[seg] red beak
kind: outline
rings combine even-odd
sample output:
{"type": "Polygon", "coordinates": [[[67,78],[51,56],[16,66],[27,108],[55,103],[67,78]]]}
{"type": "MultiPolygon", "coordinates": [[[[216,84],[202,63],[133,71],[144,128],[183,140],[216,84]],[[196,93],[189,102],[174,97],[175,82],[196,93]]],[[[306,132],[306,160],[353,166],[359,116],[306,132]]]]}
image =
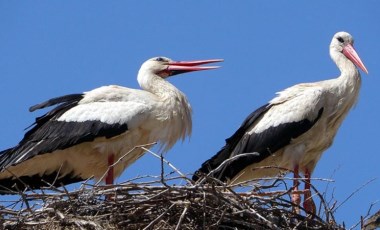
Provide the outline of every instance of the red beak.
{"type": "Polygon", "coordinates": [[[366,73],[368,74],[368,71],[361,60],[354,48],[351,44],[347,44],[343,49],[343,54],[349,59],[358,67],[366,73]]]}
{"type": "Polygon", "coordinates": [[[169,62],[167,69],[170,73],[170,75],[174,75],[188,72],[206,70],[215,69],[221,67],[219,66],[198,66],[201,65],[212,63],[221,62],[224,60],[222,59],[211,59],[210,60],[206,60],[186,61],[175,61],[169,62]]]}

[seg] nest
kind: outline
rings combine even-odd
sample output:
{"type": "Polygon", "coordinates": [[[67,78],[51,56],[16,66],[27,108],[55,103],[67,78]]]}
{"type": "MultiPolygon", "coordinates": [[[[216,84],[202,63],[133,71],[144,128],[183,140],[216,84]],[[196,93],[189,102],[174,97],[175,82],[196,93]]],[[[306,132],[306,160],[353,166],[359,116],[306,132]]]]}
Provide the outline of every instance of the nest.
{"type": "MultiPolygon", "coordinates": [[[[237,190],[225,185],[198,184],[190,183],[181,186],[170,184],[175,181],[182,180],[190,181],[187,177],[162,176],[138,178],[116,185],[106,186],[83,185],[80,189],[69,192],[65,188],[49,190],[43,190],[38,193],[22,193],[20,199],[0,209],[1,218],[0,222],[4,229],[291,229],[341,229],[342,227],[336,224],[332,214],[323,200],[320,201],[324,210],[322,215],[307,214],[303,215],[297,214],[293,211],[294,205],[289,200],[289,190],[279,191],[272,191],[280,184],[286,183],[284,178],[278,178],[272,184],[264,186],[256,183],[241,186],[237,190]]],[[[315,196],[319,199],[323,199],[323,196],[315,196]]]]}
{"type": "Polygon", "coordinates": [[[260,184],[261,180],[252,181],[232,187],[207,176],[198,182],[194,182],[163,158],[147,149],[143,149],[161,160],[161,174],[157,176],[143,176],[115,185],[102,186],[97,184],[91,185],[86,182],[77,190],[69,191],[64,187],[58,188],[50,186],[37,192],[21,192],[15,201],[1,201],[0,206],[0,226],[4,229],[144,229],[342,229],[343,227],[336,223],[333,214],[333,202],[331,209],[322,196],[313,186],[314,201],[320,204],[317,214],[306,213],[302,207],[296,207],[290,200],[290,192],[293,188],[288,188],[286,184],[292,184],[291,178],[280,177],[271,179],[272,183],[265,185],[260,184]],[[164,175],[164,163],[172,169],[171,173],[164,175]],[[292,210],[299,208],[303,214],[298,214],[292,210]]]}

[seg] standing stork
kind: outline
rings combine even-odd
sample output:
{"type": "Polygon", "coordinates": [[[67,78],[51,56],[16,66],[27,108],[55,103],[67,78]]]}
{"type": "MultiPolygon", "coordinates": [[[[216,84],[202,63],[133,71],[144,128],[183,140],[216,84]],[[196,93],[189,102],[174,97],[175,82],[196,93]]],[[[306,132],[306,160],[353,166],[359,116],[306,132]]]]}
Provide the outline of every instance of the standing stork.
{"type": "Polygon", "coordinates": [[[253,179],[275,176],[280,172],[280,168],[289,170],[294,172],[294,182],[292,200],[298,207],[300,203],[300,196],[298,191],[300,173],[305,175],[305,189],[303,206],[307,212],[315,213],[315,204],[311,198],[310,185],[310,177],[323,152],[331,146],[339,127],[349,111],[357,100],[361,83],[361,78],[358,70],[355,65],[367,73],[368,72],[353,47],[353,39],[351,35],[345,32],[339,32],[334,35],[330,45],[330,56],[342,73],[338,78],[311,83],[298,84],[279,92],[275,98],[249,115],[234,134],[226,140],[226,144],[215,156],[203,163],[201,167],[194,175],[193,180],[199,180],[200,175],[212,172],[212,176],[228,183],[233,184],[253,179]]]}
{"type": "Polygon", "coordinates": [[[178,139],[183,139],[191,134],[192,127],[191,108],[186,96],[165,79],[171,76],[187,72],[214,69],[219,67],[209,66],[202,67],[198,65],[219,62],[223,59],[177,62],[165,57],[158,57],[147,60],[141,67],[137,79],[139,84],[143,90],[133,89],[115,85],[105,86],[80,94],[73,94],[55,98],[31,107],[29,111],[33,111],[55,105],[57,106],[37,119],[34,124],[17,146],[0,152],[0,190],[4,193],[18,190],[31,189],[37,189],[50,184],[60,186],[84,180],[93,177],[97,180],[105,177],[106,184],[112,184],[115,177],[119,176],[123,170],[143,155],[144,151],[133,147],[158,141],[161,145],[161,150],[164,152],[170,149],[178,139]],[[113,165],[120,157],[124,157],[120,163],[113,165]]]}

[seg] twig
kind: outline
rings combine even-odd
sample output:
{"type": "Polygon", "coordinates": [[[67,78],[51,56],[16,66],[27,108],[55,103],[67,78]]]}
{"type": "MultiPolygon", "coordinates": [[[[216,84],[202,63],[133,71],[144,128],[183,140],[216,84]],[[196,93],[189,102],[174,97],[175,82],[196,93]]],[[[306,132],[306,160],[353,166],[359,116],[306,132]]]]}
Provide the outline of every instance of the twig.
{"type": "MultiPolygon", "coordinates": [[[[14,177],[21,183],[23,184],[23,185],[26,189],[27,190],[32,190],[28,185],[15,174],[10,170],[8,169],[10,168],[4,168],[1,170],[3,170],[9,173],[14,177]]],[[[11,194],[15,191],[13,191],[8,188],[5,188],[10,191],[10,195],[11,194]]],[[[18,193],[21,192],[21,190],[20,192],[16,186],[16,190],[18,193]]],[[[2,185],[1,187],[3,187],[2,185]]],[[[17,194],[16,192],[15,194],[17,194]]]]}
{"type": "Polygon", "coordinates": [[[222,162],[218,167],[213,170],[212,170],[208,173],[206,177],[205,177],[200,180],[198,180],[197,184],[203,184],[205,182],[206,178],[212,177],[214,174],[215,173],[222,169],[225,165],[232,161],[236,159],[244,156],[248,156],[253,155],[251,156],[256,156],[259,154],[257,153],[243,153],[245,154],[240,154],[229,158],[222,162]]]}
{"type": "Polygon", "coordinates": [[[118,158],[116,162],[115,162],[107,168],[106,172],[104,173],[96,183],[96,185],[97,185],[103,181],[104,177],[108,174],[109,170],[118,164],[129,154],[138,148],[141,148],[146,149],[145,147],[149,146],[153,146],[153,145],[157,144],[157,142],[153,142],[151,143],[140,145],[138,145],[134,147],[126,153],[119,158],[118,158]]]}
{"type": "Polygon", "coordinates": [[[171,208],[175,206],[175,204],[174,202],[171,206],[162,213],[156,218],[151,222],[149,222],[151,223],[142,230],[144,230],[148,229],[165,215],[171,208]]]}
{"type": "Polygon", "coordinates": [[[370,215],[370,213],[375,204],[376,204],[380,201],[376,201],[372,203],[371,203],[369,208],[365,216],[361,218],[358,222],[351,227],[349,228],[351,229],[355,229],[359,224],[361,225],[361,229],[364,229],[366,225],[368,225],[370,221],[369,221],[374,215],[375,217],[377,213],[380,217],[380,210],[371,217],[369,217],[370,215]],[[366,219],[366,223],[364,222],[366,219]]]}
{"type": "Polygon", "coordinates": [[[353,192],[342,202],[333,210],[332,211],[332,212],[336,212],[338,208],[339,208],[344,204],[354,195],[370,183],[371,183],[377,179],[375,178],[373,178],[362,185],[353,192]]]}
{"type": "MultiPolygon", "coordinates": [[[[192,179],[191,181],[190,179],[186,177],[186,175],[181,172],[173,165],[168,161],[166,159],[162,159],[166,164],[172,168],[175,172],[183,177],[183,179],[187,180],[188,182],[192,183],[192,179]]],[[[161,157],[152,151],[144,147],[141,147],[142,149],[151,154],[157,158],[161,159],[161,157]]]]}
{"type": "Polygon", "coordinates": [[[163,161],[164,159],[162,154],[162,152],[160,156],[161,168],[161,175],[160,173],[161,177],[161,182],[165,187],[169,188],[170,186],[167,185],[165,181],[164,174],[164,161],[163,161]]]}
{"type": "Polygon", "coordinates": [[[181,224],[185,216],[188,209],[189,204],[187,201],[185,204],[185,207],[180,217],[175,229],[176,230],[180,229],[181,224]]]}

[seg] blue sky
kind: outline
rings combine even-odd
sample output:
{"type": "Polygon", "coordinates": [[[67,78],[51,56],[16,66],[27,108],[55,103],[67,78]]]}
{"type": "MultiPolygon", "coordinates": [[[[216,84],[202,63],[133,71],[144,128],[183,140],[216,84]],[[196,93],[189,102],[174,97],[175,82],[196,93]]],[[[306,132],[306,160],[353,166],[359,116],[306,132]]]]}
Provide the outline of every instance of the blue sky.
{"type": "MultiPolygon", "coordinates": [[[[203,161],[215,154],[224,144],[224,140],[234,132],[249,113],[273,98],[276,92],[297,83],[323,80],[338,76],[339,72],[329,56],[328,47],[332,37],[337,31],[347,31],[354,36],[356,50],[369,71],[369,75],[362,74],[363,82],[358,104],[345,120],[336,137],[333,145],[323,156],[312,176],[320,178],[332,178],[336,181],[328,185],[330,194],[340,203],[359,187],[373,178],[378,178],[362,189],[336,211],[337,221],[349,227],[360,220],[360,216],[366,214],[371,203],[380,200],[380,170],[378,166],[380,152],[374,143],[378,142],[380,123],[379,97],[380,69],[379,64],[380,4],[377,0],[359,1],[228,1],[134,1],[0,1],[0,65],[1,131],[0,150],[16,145],[23,136],[24,129],[34,121],[34,117],[42,113],[28,113],[30,106],[56,96],[87,91],[103,85],[116,84],[138,89],[136,77],[140,65],[148,58],[162,55],[177,60],[223,58],[222,69],[192,73],[174,77],[169,80],[188,96],[194,110],[193,123],[193,134],[190,140],[177,144],[165,157],[183,172],[190,173],[197,169],[203,161]]],[[[119,181],[145,174],[158,174],[160,165],[151,155],[146,155],[125,171],[119,181]]],[[[327,182],[316,182],[318,189],[324,192],[327,182]]],[[[373,209],[380,208],[378,203],[373,209]]]]}

